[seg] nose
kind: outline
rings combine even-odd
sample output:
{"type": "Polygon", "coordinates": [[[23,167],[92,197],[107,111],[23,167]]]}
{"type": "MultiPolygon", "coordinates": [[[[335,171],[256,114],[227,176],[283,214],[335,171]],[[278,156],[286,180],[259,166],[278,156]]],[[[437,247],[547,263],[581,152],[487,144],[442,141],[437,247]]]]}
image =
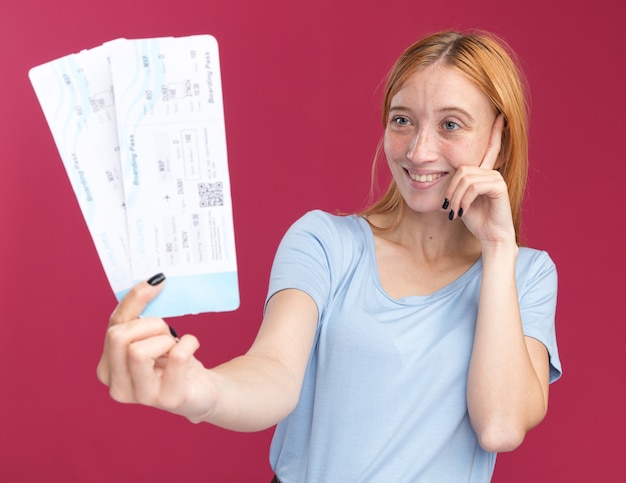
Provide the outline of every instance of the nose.
{"type": "Polygon", "coordinates": [[[426,162],[436,160],[436,153],[435,136],[426,129],[420,128],[417,132],[414,138],[410,144],[407,153],[407,159],[413,162],[426,162]]]}

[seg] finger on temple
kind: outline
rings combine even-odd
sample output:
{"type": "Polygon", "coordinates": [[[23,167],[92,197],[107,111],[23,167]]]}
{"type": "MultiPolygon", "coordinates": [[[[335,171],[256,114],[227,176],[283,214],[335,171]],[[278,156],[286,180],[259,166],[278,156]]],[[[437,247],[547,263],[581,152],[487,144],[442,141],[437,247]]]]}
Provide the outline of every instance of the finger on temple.
{"type": "Polygon", "coordinates": [[[494,169],[498,162],[501,146],[501,142],[504,125],[504,115],[499,113],[494,122],[486,153],[480,166],[485,169],[494,169]]]}

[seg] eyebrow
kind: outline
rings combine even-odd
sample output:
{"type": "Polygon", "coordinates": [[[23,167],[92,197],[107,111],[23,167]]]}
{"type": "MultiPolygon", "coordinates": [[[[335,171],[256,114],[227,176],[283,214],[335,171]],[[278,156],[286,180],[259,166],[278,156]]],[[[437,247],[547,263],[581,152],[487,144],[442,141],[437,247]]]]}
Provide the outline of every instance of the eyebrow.
{"type": "Polygon", "coordinates": [[[403,111],[410,111],[410,109],[402,106],[392,106],[389,108],[389,112],[394,111],[398,111],[396,110],[403,111]]]}
{"type": "MultiPolygon", "coordinates": [[[[467,118],[468,122],[475,122],[474,117],[467,111],[462,108],[455,106],[447,106],[437,109],[435,112],[439,114],[457,113],[467,118]]],[[[410,108],[403,106],[400,105],[396,106],[391,106],[389,109],[389,113],[396,111],[407,111],[411,112],[412,110],[410,108]]]]}
{"type": "Polygon", "coordinates": [[[459,107],[451,106],[447,107],[444,107],[437,110],[436,112],[444,114],[447,113],[458,113],[465,117],[471,122],[475,122],[475,120],[473,116],[467,111],[459,107]]]}

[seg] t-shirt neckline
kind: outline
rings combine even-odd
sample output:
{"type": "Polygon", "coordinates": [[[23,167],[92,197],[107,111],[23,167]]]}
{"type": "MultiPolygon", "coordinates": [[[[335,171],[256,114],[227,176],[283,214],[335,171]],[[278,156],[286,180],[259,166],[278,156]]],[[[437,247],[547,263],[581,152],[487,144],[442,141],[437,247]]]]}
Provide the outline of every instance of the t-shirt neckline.
{"type": "Polygon", "coordinates": [[[424,295],[415,295],[407,296],[397,299],[390,296],[383,288],[376,258],[374,234],[370,225],[366,219],[362,216],[354,215],[357,219],[360,227],[364,233],[368,262],[371,269],[372,278],[378,290],[389,300],[397,304],[404,305],[420,305],[424,303],[430,303],[439,298],[444,297],[466,285],[471,280],[482,271],[482,258],[480,257],[462,274],[456,279],[447,285],[430,294],[424,295]]]}

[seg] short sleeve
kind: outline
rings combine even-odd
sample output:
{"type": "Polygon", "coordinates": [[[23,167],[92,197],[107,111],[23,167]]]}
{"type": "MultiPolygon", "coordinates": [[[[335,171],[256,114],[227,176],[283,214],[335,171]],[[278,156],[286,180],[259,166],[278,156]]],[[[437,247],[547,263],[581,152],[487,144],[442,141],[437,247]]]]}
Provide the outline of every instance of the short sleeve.
{"type": "Polygon", "coordinates": [[[525,335],[536,339],[543,343],[548,350],[550,363],[550,383],[555,381],[563,374],[557,344],[555,322],[558,283],[556,266],[546,252],[529,249],[521,249],[517,267],[518,275],[518,285],[520,308],[524,333],[525,335]]]}
{"type": "Polygon", "coordinates": [[[329,296],[331,283],[330,262],[327,246],[329,238],[336,236],[324,213],[320,211],[313,211],[306,214],[294,223],[288,230],[279,244],[273,263],[266,302],[277,292],[289,288],[299,289],[312,297],[318,308],[320,319],[329,296]]]}

